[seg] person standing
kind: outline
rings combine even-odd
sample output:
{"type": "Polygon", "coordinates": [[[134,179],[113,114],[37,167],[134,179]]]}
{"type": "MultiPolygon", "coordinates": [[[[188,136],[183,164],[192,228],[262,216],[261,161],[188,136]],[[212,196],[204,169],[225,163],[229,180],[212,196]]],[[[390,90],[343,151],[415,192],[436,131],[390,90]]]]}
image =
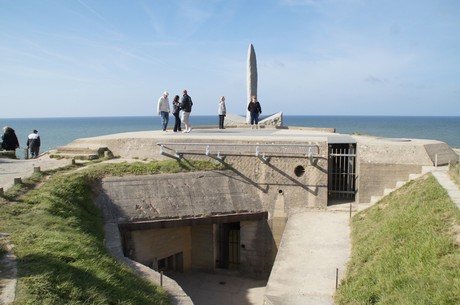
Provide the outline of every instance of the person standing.
{"type": "Polygon", "coordinates": [[[182,93],[183,93],[182,99],[181,102],[181,108],[183,111],[183,117],[182,119],[185,125],[185,130],[182,132],[187,133],[191,132],[192,128],[190,124],[190,114],[192,110],[193,103],[191,97],[188,95],[187,90],[184,89],[182,93]]]}
{"type": "Polygon", "coordinates": [[[6,126],[2,128],[4,132],[1,137],[2,139],[2,143],[1,147],[5,150],[10,151],[14,151],[18,148],[20,148],[19,142],[17,137],[13,128],[6,126]]]}
{"type": "Polygon", "coordinates": [[[169,103],[169,98],[168,100],[169,93],[165,91],[159,99],[157,105],[157,114],[162,117],[161,118],[162,126],[163,131],[166,131],[168,125],[169,119],[170,108],[169,103]]]}
{"type": "Polygon", "coordinates": [[[257,100],[256,96],[252,96],[252,99],[248,106],[248,109],[247,109],[250,113],[250,119],[251,129],[255,128],[258,129],[259,117],[259,116],[262,112],[260,104],[257,100]]]}
{"type": "Polygon", "coordinates": [[[33,130],[33,132],[32,133],[28,135],[27,144],[27,148],[30,152],[30,158],[37,158],[39,154],[40,144],[41,146],[41,141],[37,130],[33,130]]]}
{"type": "Polygon", "coordinates": [[[218,110],[219,122],[219,129],[225,129],[224,126],[224,120],[226,115],[226,111],[225,98],[223,95],[220,99],[219,104],[218,110]]]}
{"type": "Polygon", "coordinates": [[[180,113],[181,107],[180,98],[177,94],[172,102],[173,106],[173,113],[175,120],[175,122],[173,130],[175,132],[182,131],[181,128],[181,124],[180,113]]]}

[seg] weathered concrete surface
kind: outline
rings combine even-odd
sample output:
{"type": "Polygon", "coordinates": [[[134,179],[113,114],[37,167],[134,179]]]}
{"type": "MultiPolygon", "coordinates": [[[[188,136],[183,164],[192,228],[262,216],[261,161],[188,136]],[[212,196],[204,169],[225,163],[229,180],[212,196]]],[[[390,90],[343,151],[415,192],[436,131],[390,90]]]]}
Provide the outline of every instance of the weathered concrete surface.
{"type": "Polygon", "coordinates": [[[14,185],[14,178],[19,178],[24,179],[32,176],[35,167],[39,167],[42,171],[55,169],[61,167],[65,166],[70,165],[70,160],[61,160],[53,159],[49,158],[48,154],[45,154],[36,159],[21,160],[0,158],[0,187],[4,188],[5,191],[14,185]]]}
{"type": "Polygon", "coordinates": [[[241,179],[238,175],[231,171],[214,171],[212,172],[197,172],[140,176],[114,177],[104,178],[102,182],[102,192],[98,201],[108,217],[118,221],[135,221],[174,218],[178,219],[190,217],[202,217],[227,214],[265,211],[254,186],[241,179]]]}
{"type": "Polygon", "coordinates": [[[182,287],[196,305],[261,305],[263,301],[263,296],[266,284],[266,280],[256,280],[235,276],[231,272],[227,273],[210,274],[208,273],[178,273],[171,275],[182,287]]]}
{"type": "Polygon", "coordinates": [[[359,190],[356,197],[356,202],[361,203],[371,203],[371,196],[383,196],[385,189],[390,189],[395,188],[398,181],[408,181],[411,174],[421,173],[422,169],[422,166],[415,164],[390,164],[368,163],[358,163],[359,168],[359,172],[357,181],[358,189],[359,190]]]}
{"type": "Polygon", "coordinates": [[[112,151],[114,155],[126,158],[135,158],[153,160],[164,160],[169,158],[160,155],[160,148],[156,143],[165,142],[206,143],[233,143],[237,144],[258,143],[292,143],[327,142],[328,138],[332,138],[340,136],[334,133],[334,128],[306,128],[278,129],[273,127],[269,127],[256,130],[252,130],[247,128],[229,128],[222,130],[214,128],[204,128],[194,127],[192,133],[179,133],[156,131],[151,131],[131,132],[88,138],[80,138],[66,145],[72,147],[86,147],[92,149],[96,149],[100,147],[107,147],[112,151]]]}
{"type": "Polygon", "coordinates": [[[257,278],[268,278],[276,253],[276,246],[273,240],[273,233],[281,236],[283,228],[270,229],[267,216],[270,204],[264,205],[259,191],[254,185],[243,179],[236,172],[228,171],[215,171],[123,177],[103,178],[97,201],[98,206],[102,209],[106,221],[119,223],[123,238],[125,255],[157,270],[159,260],[182,252],[184,271],[196,270],[212,272],[216,269],[215,254],[215,224],[222,223],[241,222],[240,241],[244,246],[240,251],[240,266],[243,274],[257,278]]]}
{"type": "Polygon", "coordinates": [[[449,161],[459,159],[456,154],[446,143],[435,140],[409,139],[393,139],[359,136],[353,136],[358,143],[357,150],[359,154],[360,162],[364,163],[395,164],[416,164],[422,166],[433,166],[435,161],[435,155],[438,155],[438,165],[444,165],[449,163],[449,161]]]}
{"type": "Polygon", "coordinates": [[[423,167],[427,167],[434,166],[436,162],[440,165],[458,162],[458,156],[446,143],[434,140],[408,139],[390,139],[362,136],[353,136],[357,142],[357,155],[358,192],[356,198],[356,202],[366,204],[371,202],[371,197],[383,195],[385,189],[394,188],[399,181],[403,182],[408,180],[411,174],[418,174],[422,172],[423,167]]]}
{"type": "Polygon", "coordinates": [[[312,210],[308,210],[290,216],[286,226],[276,260],[266,288],[264,301],[266,305],[334,304],[332,297],[336,288],[336,268],[339,268],[339,280],[343,277],[350,252],[349,227],[349,214],[345,212],[340,212],[312,210]]]}

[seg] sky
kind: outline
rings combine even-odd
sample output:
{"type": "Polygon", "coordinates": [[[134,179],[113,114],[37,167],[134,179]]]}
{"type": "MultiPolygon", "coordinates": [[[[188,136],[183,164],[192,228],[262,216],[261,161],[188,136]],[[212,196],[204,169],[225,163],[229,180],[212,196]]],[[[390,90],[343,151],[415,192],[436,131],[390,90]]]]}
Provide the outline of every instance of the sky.
{"type": "Polygon", "coordinates": [[[172,98],[186,88],[194,103],[192,115],[216,115],[220,96],[226,96],[227,113],[244,114],[247,102],[246,70],[249,44],[253,44],[256,53],[258,72],[258,99],[265,115],[281,112],[286,115],[373,115],[460,116],[460,0],[161,0],[0,0],[0,118],[78,117],[117,116],[143,116],[156,115],[156,104],[162,93],[167,90],[172,98]]]}

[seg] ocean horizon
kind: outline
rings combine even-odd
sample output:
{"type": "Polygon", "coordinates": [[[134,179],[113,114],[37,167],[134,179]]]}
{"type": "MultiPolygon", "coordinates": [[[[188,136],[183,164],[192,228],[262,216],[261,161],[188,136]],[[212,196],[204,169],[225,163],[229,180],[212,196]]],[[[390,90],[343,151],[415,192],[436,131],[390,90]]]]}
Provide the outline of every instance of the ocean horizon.
{"type": "MultiPolygon", "coordinates": [[[[310,127],[335,128],[337,133],[346,134],[361,134],[379,137],[394,138],[432,139],[442,141],[455,148],[460,148],[460,116],[373,116],[355,115],[345,116],[323,115],[283,115],[283,125],[291,127],[310,127]]],[[[156,116],[118,116],[116,117],[75,117],[53,118],[18,118],[0,119],[0,125],[12,127],[16,131],[21,147],[17,154],[20,158],[26,145],[27,137],[34,128],[38,130],[42,141],[41,152],[47,151],[70,143],[75,139],[127,132],[153,130],[161,130],[160,118],[156,116]]],[[[191,115],[191,126],[218,126],[218,115],[191,115]]],[[[172,115],[167,129],[172,129],[174,120],[172,115]]]]}

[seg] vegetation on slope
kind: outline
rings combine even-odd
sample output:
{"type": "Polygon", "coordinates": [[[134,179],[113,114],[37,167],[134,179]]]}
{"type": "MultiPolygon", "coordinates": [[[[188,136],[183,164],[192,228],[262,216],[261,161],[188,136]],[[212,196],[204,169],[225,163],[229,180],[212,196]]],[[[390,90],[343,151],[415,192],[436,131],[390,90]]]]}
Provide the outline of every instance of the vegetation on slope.
{"type": "Polygon", "coordinates": [[[457,165],[451,166],[449,168],[449,172],[450,176],[455,183],[459,186],[460,186],[460,164],[455,164],[457,165]]]}
{"type": "Polygon", "coordinates": [[[93,203],[92,185],[99,179],[108,175],[151,174],[212,169],[217,166],[208,162],[187,163],[172,161],[140,163],[102,164],[86,169],[69,172],[56,173],[34,190],[30,190],[31,186],[43,180],[43,175],[36,176],[4,195],[0,203],[0,232],[10,232],[10,242],[15,245],[14,251],[18,262],[18,286],[15,304],[170,304],[164,291],[136,275],[109,255],[103,244],[103,218],[93,203]]]}
{"type": "Polygon", "coordinates": [[[409,183],[397,191],[387,196],[374,206],[354,216],[352,220],[352,252],[347,273],[336,294],[336,302],[341,305],[352,304],[460,304],[460,252],[459,248],[460,222],[460,212],[433,176],[430,175],[409,183]]]}

